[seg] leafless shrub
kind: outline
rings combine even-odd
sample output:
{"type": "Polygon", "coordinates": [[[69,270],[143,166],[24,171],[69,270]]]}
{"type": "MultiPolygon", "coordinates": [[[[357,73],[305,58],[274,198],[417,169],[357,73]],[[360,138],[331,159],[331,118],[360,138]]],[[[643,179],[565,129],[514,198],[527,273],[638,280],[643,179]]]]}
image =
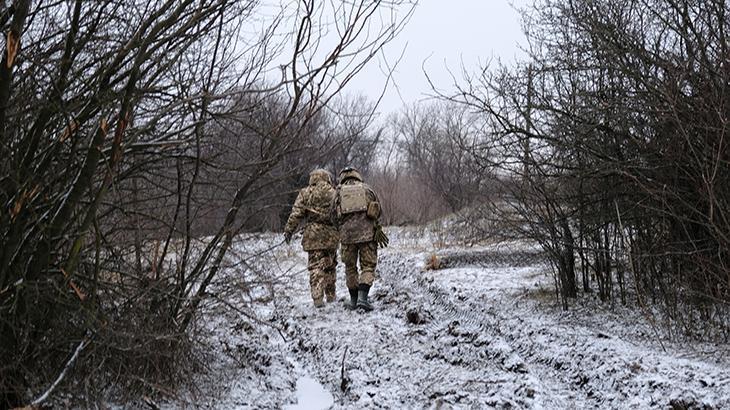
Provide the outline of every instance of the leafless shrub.
{"type": "Polygon", "coordinates": [[[481,112],[490,132],[470,152],[481,164],[509,177],[502,199],[491,208],[496,215],[515,216],[514,229],[538,241],[550,255],[556,270],[556,283],[565,306],[581,284],[584,291],[597,290],[600,299],[626,301],[630,290],[640,306],[647,297],[664,305],[669,316],[682,325],[686,334],[694,335],[695,312],[703,323],[727,328],[726,312],[730,301],[730,275],[726,265],[729,227],[726,221],[728,168],[726,143],[730,71],[728,61],[728,4],[722,1],[630,0],[556,2],[549,0],[538,2],[525,12],[525,26],[530,42],[530,61],[514,70],[499,68],[468,75],[456,94],[442,96],[481,112]]]}

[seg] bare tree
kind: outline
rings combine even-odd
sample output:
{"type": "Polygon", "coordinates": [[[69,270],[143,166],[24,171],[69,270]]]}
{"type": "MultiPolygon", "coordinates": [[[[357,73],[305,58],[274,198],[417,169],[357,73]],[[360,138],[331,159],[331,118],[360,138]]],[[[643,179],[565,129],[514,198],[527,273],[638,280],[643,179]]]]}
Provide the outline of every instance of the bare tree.
{"type": "Polygon", "coordinates": [[[461,153],[473,146],[480,132],[478,118],[473,116],[460,105],[441,103],[434,103],[430,105],[415,105],[404,110],[401,116],[395,123],[395,131],[405,158],[412,173],[447,205],[450,212],[455,212],[473,203],[480,188],[490,176],[477,172],[476,163],[461,153]]]}
{"type": "Polygon", "coordinates": [[[326,6],[313,1],[299,1],[295,14],[274,16],[256,39],[241,38],[241,28],[258,19],[257,1],[193,0],[35,2],[18,0],[0,12],[6,47],[0,71],[0,148],[6,160],[0,165],[0,198],[6,209],[0,215],[0,356],[0,404],[13,407],[26,403],[28,390],[63,388],[63,377],[111,377],[127,381],[124,386],[149,388],[148,377],[174,383],[181,363],[176,352],[188,345],[186,335],[207,295],[208,286],[220,271],[235,235],[242,229],[255,203],[267,194],[263,183],[287,157],[302,149],[327,103],[398,33],[412,12],[411,2],[348,2],[326,6]],[[230,152],[215,151],[246,146],[235,189],[219,196],[228,199],[227,210],[204,230],[212,235],[203,242],[195,238],[203,229],[195,224],[209,210],[202,195],[218,189],[209,182],[230,163],[230,152]],[[285,52],[289,56],[279,78],[272,80],[266,69],[285,52]],[[338,27],[325,36],[327,20],[338,27]],[[72,364],[88,372],[67,372],[72,364]],[[62,353],[76,349],[68,362],[62,353]],[[286,43],[277,43],[283,30],[286,43]]]}

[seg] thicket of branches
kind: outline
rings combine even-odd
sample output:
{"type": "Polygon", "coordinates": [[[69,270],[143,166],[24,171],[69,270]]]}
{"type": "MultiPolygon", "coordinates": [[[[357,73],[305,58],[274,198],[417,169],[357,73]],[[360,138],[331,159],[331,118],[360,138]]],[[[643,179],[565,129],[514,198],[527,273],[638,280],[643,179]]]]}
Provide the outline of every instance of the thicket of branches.
{"type": "Polygon", "coordinates": [[[338,128],[338,120],[361,128],[370,111],[339,113],[333,101],[350,79],[398,33],[413,9],[410,1],[292,2],[279,15],[263,18],[256,0],[36,1],[0,2],[0,29],[7,34],[0,72],[0,203],[0,407],[43,403],[51,394],[69,387],[93,397],[115,392],[150,391],[180,382],[191,327],[238,231],[277,224],[279,210],[271,208],[272,200],[287,203],[294,184],[333,147],[346,146],[348,138],[366,142],[363,132],[329,135],[322,130],[338,128]]]}
{"type": "Polygon", "coordinates": [[[596,291],[601,300],[626,302],[629,294],[642,308],[657,302],[686,335],[699,336],[708,323],[728,332],[727,314],[730,303],[730,213],[730,174],[727,124],[730,117],[730,52],[728,42],[730,7],[726,1],[652,0],[562,1],[542,0],[525,12],[525,27],[529,41],[529,61],[515,69],[483,70],[478,76],[466,75],[457,93],[442,97],[482,115],[488,131],[477,144],[465,149],[478,164],[494,171],[502,193],[485,208],[482,217],[512,222],[512,233],[537,239],[550,256],[556,272],[556,288],[565,306],[580,291],[596,291]]]}
{"type": "Polygon", "coordinates": [[[475,115],[463,106],[451,103],[434,101],[404,107],[400,112],[392,114],[384,127],[380,130],[382,135],[377,152],[378,160],[371,164],[370,180],[380,194],[384,209],[384,221],[388,224],[423,224],[438,218],[460,212],[469,208],[496,189],[491,168],[483,166],[476,157],[464,153],[480,144],[484,123],[479,115],[475,115]]]}

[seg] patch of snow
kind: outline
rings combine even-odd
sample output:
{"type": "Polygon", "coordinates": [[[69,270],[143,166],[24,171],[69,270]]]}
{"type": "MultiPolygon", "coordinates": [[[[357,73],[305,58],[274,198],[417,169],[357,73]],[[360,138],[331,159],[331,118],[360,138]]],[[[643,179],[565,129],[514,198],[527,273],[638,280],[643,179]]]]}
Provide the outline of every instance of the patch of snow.
{"type": "Polygon", "coordinates": [[[296,391],[297,403],[284,406],[283,410],[322,410],[330,408],[334,403],[334,398],[321,384],[309,376],[302,376],[297,380],[296,387],[296,391]]]}

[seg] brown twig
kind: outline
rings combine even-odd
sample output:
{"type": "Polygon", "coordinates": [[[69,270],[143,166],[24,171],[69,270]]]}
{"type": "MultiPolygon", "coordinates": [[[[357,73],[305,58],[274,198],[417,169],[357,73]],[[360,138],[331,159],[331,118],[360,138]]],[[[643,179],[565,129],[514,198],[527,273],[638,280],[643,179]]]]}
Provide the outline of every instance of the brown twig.
{"type": "Polygon", "coordinates": [[[349,346],[346,346],[344,350],[341,365],[341,383],[340,388],[343,393],[347,390],[350,380],[346,377],[345,372],[345,366],[344,368],[346,356],[349,346]]]}

